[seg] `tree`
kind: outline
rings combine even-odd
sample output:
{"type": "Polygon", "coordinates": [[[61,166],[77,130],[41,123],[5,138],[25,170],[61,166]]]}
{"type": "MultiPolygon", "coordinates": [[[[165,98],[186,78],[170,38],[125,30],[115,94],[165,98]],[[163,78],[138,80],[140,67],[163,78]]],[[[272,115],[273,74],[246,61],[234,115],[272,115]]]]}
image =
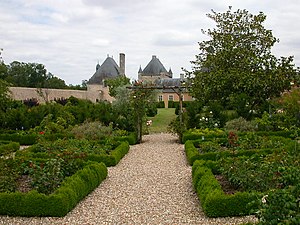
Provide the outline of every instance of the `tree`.
{"type": "Polygon", "coordinates": [[[143,125],[145,121],[146,117],[147,108],[149,107],[154,100],[155,93],[153,89],[149,89],[147,88],[147,84],[148,83],[144,84],[141,82],[135,82],[132,87],[132,90],[130,98],[131,102],[133,121],[134,119],[134,124],[137,135],[137,142],[140,143],[142,142],[143,129],[143,125]]]}
{"type": "Polygon", "coordinates": [[[10,65],[6,65],[0,62],[0,78],[1,78],[12,84],[12,86],[22,87],[41,88],[46,88],[65,89],[69,87],[65,83],[65,81],[53,75],[52,73],[48,72],[43,64],[35,63],[28,63],[13,61],[10,65]]]}
{"type": "Polygon", "coordinates": [[[6,116],[7,116],[6,113],[10,105],[11,101],[9,94],[9,90],[8,83],[1,79],[0,80],[0,127],[3,127],[3,124],[5,124],[6,116]]]}
{"type": "Polygon", "coordinates": [[[263,106],[268,99],[279,96],[285,90],[291,89],[290,82],[296,80],[297,71],[293,65],[293,56],[277,58],[271,53],[271,49],[276,42],[280,42],[273,35],[271,30],[264,28],[263,23],[267,18],[261,11],[258,15],[253,15],[246,10],[239,10],[232,12],[231,7],[224,13],[218,13],[212,10],[212,13],[207,15],[208,17],[216,22],[216,28],[207,30],[202,32],[210,37],[210,40],[206,40],[199,43],[200,53],[196,56],[196,60],[192,62],[193,66],[192,72],[188,72],[194,84],[191,89],[192,95],[197,99],[206,104],[211,100],[218,101],[224,106],[234,106],[237,102],[245,104],[241,108],[248,107],[246,117],[250,117],[252,112],[262,111],[261,106],[263,106]]]}
{"type": "Polygon", "coordinates": [[[11,99],[10,100],[9,91],[9,87],[8,83],[3,80],[0,79],[0,112],[5,112],[9,104],[11,99]]]}
{"type": "Polygon", "coordinates": [[[105,80],[105,84],[109,87],[109,95],[113,97],[116,97],[117,91],[116,91],[118,87],[128,85],[130,84],[130,79],[125,76],[118,76],[118,77],[113,79],[109,79],[105,80]]]}

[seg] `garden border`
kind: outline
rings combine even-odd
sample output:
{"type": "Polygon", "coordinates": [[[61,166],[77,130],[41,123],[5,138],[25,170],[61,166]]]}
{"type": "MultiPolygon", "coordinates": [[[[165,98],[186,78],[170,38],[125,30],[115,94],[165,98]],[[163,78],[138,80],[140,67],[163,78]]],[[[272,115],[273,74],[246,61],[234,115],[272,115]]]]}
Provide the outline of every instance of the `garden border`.
{"type": "Polygon", "coordinates": [[[258,208],[258,203],[257,199],[261,198],[262,194],[257,192],[238,192],[234,194],[230,195],[225,194],[221,186],[215,177],[212,171],[209,167],[205,166],[205,160],[197,160],[193,165],[192,170],[192,174],[193,184],[202,207],[205,214],[209,217],[216,217],[239,216],[243,216],[253,214],[258,208]]]}
{"type": "Polygon", "coordinates": [[[47,195],[39,193],[35,190],[25,193],[18,192],[12,193],[0,193],[0,215],[19,216],[24,216],[28,217],[35,216],[46,216],[61,217],[66,215],[71,210],[87,195],[97,187],[107,177],[107,169],[104,163],[89,162],[83,169],[79,170],[73,175],[66,178],[58,189],[53,194],[47,195]]]}

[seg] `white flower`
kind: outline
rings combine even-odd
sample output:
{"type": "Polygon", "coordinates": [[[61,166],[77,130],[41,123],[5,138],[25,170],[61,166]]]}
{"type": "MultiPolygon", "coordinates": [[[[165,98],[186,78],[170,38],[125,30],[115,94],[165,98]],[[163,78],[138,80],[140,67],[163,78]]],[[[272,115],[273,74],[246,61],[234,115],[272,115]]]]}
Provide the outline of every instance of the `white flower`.
{"type": "Polygon", "coordinates": [[[210,111],[210,115],[211,114],[214,112],[210,111]]]}
{"type": "Polygon", "coordinates": [[[213,124],[216,126],[214,127],[218,127],[218,123],[213,124]]]}
{"type": "Polygon", "coordinates": [[[265,199],[269,196],[268,195],[264,195],[266,196],[263,196],[261,201],[262,201],[263,204],[266,204],[267,200],[265,199]]]}
{"type": "Polygon", "coordinates": [[[208,118],[205,118],[206,121],[208,121],[208,118]]]}

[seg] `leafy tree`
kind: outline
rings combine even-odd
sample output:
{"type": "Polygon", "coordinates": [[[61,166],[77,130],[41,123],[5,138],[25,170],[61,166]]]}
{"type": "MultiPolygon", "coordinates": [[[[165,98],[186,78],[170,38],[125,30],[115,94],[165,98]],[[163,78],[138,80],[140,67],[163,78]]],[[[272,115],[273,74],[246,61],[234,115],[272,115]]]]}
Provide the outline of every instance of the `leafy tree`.
{"type": "Polygon", "coordinates": [[[3,80],[0,79],[0,111],[6,112],[4,111],[6,111],[9,104],[11,100],[9,94],[9,86],[7,82],[3,80]]]}
{"type": "MultiPolygon", "coordinates": [[[[285,90],[290,89],[290,82],[296,80],[297,71],[293,65],[293,56],[277,58],[271,53],[271,49],[276,42],[280,42],[273,35],[271,30],[267,30],[263,25],[267,17],[261,12],[255,16],[246,10],[238,10],[234,12],[230,8],[224,13],[218,13],[214,11],[206,16],[216,22],[216,28],[202,32],[211,38],[199,43],[200,53],[196,56],[196,60],[192,62],[193,66],[192,72],[187,72],[190,76],[194,84],[191,90],[192,95],[205,104],[212,100],[218,100],[223,106],[227,106],[235,107],[237,102],[241,108],[247,107],[247,111],[245,117],[250,117],[252,112],[264,111],[260,108],[270,98],[278,96],[285,90]]],[[[239,108],[239,111],[243,112],[243,110],[239,108]]]]}
{"type": "Polygon", "coordinates": [[[137,139],[138,143],[142,143],[143,125],[146,121],[146,118],[147,108],[152,105],[152,104],[155,100],[155,93],[153,89],[151,89],[151,84],[148,88],[147,84],[143,84],[142,82],[135,82],[130,96],[130,100],[132,109],[132,113],[135,129],[137,133],[137,139]]]}
{"type": "Polygon", "coordinates": [[[0,80],[0,126],[3,127],[1,126],[5,123],[6,113],[10,105],[11,101],[9,94],[9,88],[8,83],[1,79],[0,80]]]}
{"type": "Polygon", "coordinates": [[[43,64],[35,63],[27,63],[15,61],[9,64],[11,65],[6,65],[0,62],[0,77],[10,83],[14,86],[22,87],[43,88],[65,89],[69,87],[65,83],[65,81],[53,75],[52,73],[48,72],[43,64]]]}
{"type": "Polygon", "coordinates": [[[0,61],[0,79],[5,79],[7,72],[7,67],[4,63],[0,61]]]}
{"type": "Polygon", "coordinates": [[[110,96],[115,97],[116,97],[117,92],[116,89],[121,86],[129,85],[130,83],[130,79],[125,76],[118,76],[118,77],[113,79],[109,79],[105,80],[105,84],[109,87],[109,92],[110,96]]]}
{"type": "Polygon", "coordinates": [[[47,88],[58,89],[63,89],[67,88],[67,86],[65,82],[65,81],[55,76],[51,73],[49,72],[47,75],[45,82],[44,80],[44,84],[43,86],[47,88]]]}

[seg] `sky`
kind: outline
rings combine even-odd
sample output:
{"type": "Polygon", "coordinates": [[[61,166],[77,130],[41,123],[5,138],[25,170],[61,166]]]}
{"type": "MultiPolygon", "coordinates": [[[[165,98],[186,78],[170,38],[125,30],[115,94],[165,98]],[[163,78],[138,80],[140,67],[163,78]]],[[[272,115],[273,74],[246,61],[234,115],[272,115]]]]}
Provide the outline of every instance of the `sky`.
{"type": "Polygon", "coordinates": [[[234,11],[238,9],[245,9],[254,15],[263,12],[267,17],[264,27],[273,31],[273,35],[281,41],[273,47],[272,53],[278,57],[283,56],[294,56],[295,65],[300,67],[300,7],[299,0],[162,0],[0,0],[0,49],[3,48],[2,56],[4,63],[8,64],[14,61],[38,63],[44,64],[48,71],[70,84],[81,84],[83,80],[88,80],[94,73],[97,62],[102,63],[109,54],[119,64],[119,53],[126,53],[126,75],[133,80],[137,78],[139,67],[145,68],[154,54],[158,57],[167,70],[172,69],[174,77],[179,77],[183,68],[191,70],[191,62],[199,52],[199,47],[198,43],[209,38],[200,31],[215,28],[215,23],[206,16],[212,9],[217,12],[225,12],[230,5],[234,11]]]}

